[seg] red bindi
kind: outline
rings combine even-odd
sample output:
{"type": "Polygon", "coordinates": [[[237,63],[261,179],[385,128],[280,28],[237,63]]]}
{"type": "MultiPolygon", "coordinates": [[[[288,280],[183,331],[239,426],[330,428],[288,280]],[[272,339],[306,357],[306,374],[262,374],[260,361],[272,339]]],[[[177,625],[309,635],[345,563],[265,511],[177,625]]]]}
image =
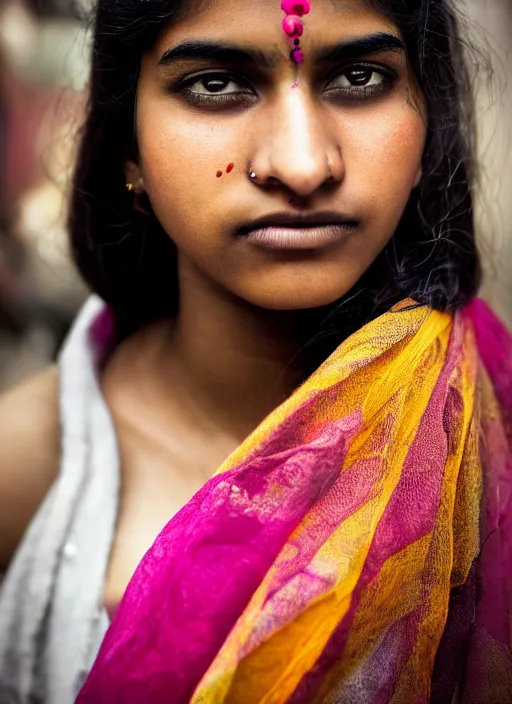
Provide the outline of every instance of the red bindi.
{"type": "Polygon", "coordinates": [[[222,176],[222,170],[221,172],[220,170],[216,172],[216,177],[218,178],[222,176]]]}
{"type": "Polygon", "coordinates": [[[228,173],[230,173],[234,167],[234,165],[233,163],[229,163],[226,169],[227,174],[228,173]]]}

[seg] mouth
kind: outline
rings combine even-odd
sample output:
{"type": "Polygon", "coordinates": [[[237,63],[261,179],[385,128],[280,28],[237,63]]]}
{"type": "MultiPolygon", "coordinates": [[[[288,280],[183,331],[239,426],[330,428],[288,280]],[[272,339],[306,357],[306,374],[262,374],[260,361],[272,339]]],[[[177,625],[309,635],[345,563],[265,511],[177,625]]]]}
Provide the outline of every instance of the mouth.
{"type": "Polygon", "coordinates": [[[258,219],[244,225],[237,230],[238,237],[258,246],[269,249],[315,249],[335,244],[345,240],[360,224],[354,219],[335,212],[320,212],[306,215],[283,213],[278,213],[258,219]]]}

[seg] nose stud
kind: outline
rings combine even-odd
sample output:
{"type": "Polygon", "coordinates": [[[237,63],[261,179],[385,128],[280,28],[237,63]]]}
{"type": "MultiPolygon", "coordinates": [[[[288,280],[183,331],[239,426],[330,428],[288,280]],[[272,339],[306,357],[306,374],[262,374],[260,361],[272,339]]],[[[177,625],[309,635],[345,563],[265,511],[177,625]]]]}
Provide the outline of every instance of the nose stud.
{"type": "MultiPolygon", "coordinates": [[[[329,175],[327,181],[334,181],[335,178],[332,172],[331,160],[327,156],[327,163],[329,175]]],[[[254,171],[250,170],[249,173],[249,178],[253,181],[257,180],[257,175],[254,171]]],[[[268,177],[264,180],[268,183],[276,182],[278,180],[273,177],[268,177]]]]}
{"type": "MultiPolygon", "coordinates": [[[[261,177],[260,180],[262,180],[265,184],[269,184],[277,180],[272,177],[267,177],[265,178],[261,177]]],[[[249,176],[251,180],[251,181],[255,182],[258,177],[256,173],[251,169],[249,172],[249,176]]]]}

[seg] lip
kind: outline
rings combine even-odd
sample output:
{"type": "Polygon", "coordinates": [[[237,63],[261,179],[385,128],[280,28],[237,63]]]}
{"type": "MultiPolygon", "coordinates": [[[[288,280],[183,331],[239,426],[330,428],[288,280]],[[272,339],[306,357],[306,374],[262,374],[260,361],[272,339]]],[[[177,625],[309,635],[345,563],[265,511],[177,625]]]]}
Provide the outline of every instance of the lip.
{"type": "Polygon", "coordinates": [[[271,249],[298,250],[315,249],[335,244],[340,242],[347,238],[354,227],[349,225],[341,225],[322,225],[310,227],[266,227],[251,231],[246,235],[245,239],[264,248],[271,249]]]}
{"type": "Polygon", "coordinates": [[[271,227],[292,227],[301,228],[326,225],[352,225],[357,224],[355,219],[341,213],[334,211],[318,211],[320,212],[306,214],[283,212],[273,213],[244,224],[238,229],[239,235],[246,235],[251,231],[271,227]]]}
{"type": "Polygon", "coordinates": [[[299,250],[320,248],[342,242],[357,226],[357,221],[336,212],[325,211],[306,215],[283,213],[278,213],[263,217],[239,228],[238,235],[252,243],[268,249],[289,249],[299,250]]]}
{"type": "Polygon", "coordinates": [[[266,249],[302,250],[307,249],[317,249],[338,243],[346,239],[358,224],[357,220],[341,213],[330,210],[326,210],[313,213],[273,213],[257,219],[243,225],[238,230],[238,237],[266,249]]]}

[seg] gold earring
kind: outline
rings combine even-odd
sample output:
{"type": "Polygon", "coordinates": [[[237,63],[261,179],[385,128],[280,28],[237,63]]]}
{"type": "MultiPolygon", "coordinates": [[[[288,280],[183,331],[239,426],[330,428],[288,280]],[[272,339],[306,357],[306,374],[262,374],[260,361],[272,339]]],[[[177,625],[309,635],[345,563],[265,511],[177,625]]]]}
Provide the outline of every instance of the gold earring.
{"type": "Polygon", "coordinates": [[[125,184],[126,189],[129,191],[133,191],[134,189],[134,185],[130,182],[129,182],[125,184]]]}

